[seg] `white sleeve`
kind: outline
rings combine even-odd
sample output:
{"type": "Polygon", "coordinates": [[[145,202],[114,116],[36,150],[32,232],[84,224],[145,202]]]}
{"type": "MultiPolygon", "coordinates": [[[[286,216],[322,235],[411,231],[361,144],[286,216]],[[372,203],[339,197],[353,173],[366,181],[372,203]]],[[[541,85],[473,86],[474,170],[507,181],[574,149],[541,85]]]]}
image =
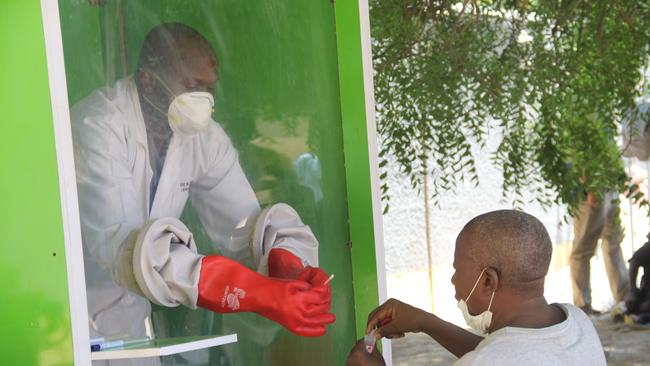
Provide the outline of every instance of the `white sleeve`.
{"type": "MultiPolygon", "coordinates": [[[[85,106],[86,110],[73,112],[73,120],[72,127],[77,185],[86,274],[89,287],[99,286],[103,283],[114,280],[115,271],[122,263],[119,258],[124,242],[133,241],[139,228],[136,207],[125,207],[125,201],[137,202],[128,198],[136,195],[132,179],[129,173],[125,143],[116,132],[110,128],[113,116],[99,113],[104,111],[94,111],[85,106]],[[89,112],[97,113],[96,116],[88,117],[89,112]]],[[[132,284],[121,284],[137,293],[137,288],[132,288],[132,284]]]]}
{"type": "Polygon", "coordinates": [[[266,208],[261,212],[256,221],[251,243],[252,245],[253,256],[258,266],[257,271],[268,276],[268,256],[271,249],[276,248],[281,248],[289,251],[302,260],[304,266],[318,267],[318,247],[319,243],[309,227],[302,222],[297,212],[287,204],[279,203],[266,208]]]}
{"type": "Polygon", "coordinates": [[[304,225],[295,210],[284,204],[272,206],[260,215],[260,208],[256,196],[239,163],[237,152],[221,127],[217,125],[218,129],[211,157],[212,164],[203,177],[191,185],[191,200],[201,219],[203,225],[211,240],[221,247],[222,254],[239,262],[257,269],[261,274],[267,274],[268,251],[272,247],[285,248],[303,260],[306,265],[318,266],[318,243],[308,226],[304,225]],[[260,246],[262,236],[267,249],[260,246]]]}
{"type": "Polygon", "coordinates": [[[203,256],[197,254],[197,249],[192,234],[182,222],[175,218],[161,218],[148,222],[143,228],[137,238],[133,252],[133,273],[139,287],[148,299],[160,305],[172,307],[182,304],[191,308],[196,308],[201,265],[203,256]]]}
{"type": "Polygon", "coordinates": [[[208,156],[205,170],[198,179],[192,182],[190,189],[190,198],[193,206],[199,215],[201,222],[210,240],[220,247],[221,254],[248,266],[253,266],[249,243],[253,224],[260,210],[256,196],[239,163],[237,152],[221,127],[215,124],[216,129],[212,129],[209,143],[205,143],[208,156]]]}

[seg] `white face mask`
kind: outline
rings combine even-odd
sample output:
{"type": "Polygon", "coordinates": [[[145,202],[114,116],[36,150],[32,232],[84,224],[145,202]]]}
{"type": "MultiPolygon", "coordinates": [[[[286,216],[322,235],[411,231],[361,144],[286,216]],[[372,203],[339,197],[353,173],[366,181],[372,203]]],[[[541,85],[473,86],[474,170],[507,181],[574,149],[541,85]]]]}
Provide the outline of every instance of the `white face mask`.
{"type": "Polygon", "coordinates": [[[210,122],[214,104],[214,100],[212,94],[205,92],[187,92],[175,97],[170,106],[167,115],[170,127],[174,133],[187,136],[193,135],[204,130],[208,127],[210,122]]]}
{"type": "Polygon", "coordinates": [[[491,323],[493,314],[490,310],[495,291],[492,295],[487,310],[477,315],[471,315],[468,309],[467,302],[478,284],[483,273],[484,273],[485,269],[483,269],[480,274],[475,283],[470,293],[465,300],[462,299],[458,301],[458,306],[461,311],[466,322],[469,327],[482,334],[487,334],[487,332],[491,323]]]}
{"type": "Polygon", "coordinates": [[[179,95],[175,95],[162,79],[158,77],[155,73],[151,72],[170,93],[175,96],[166,114],[143,94],[144,99],[156,109],[160,112],[166,115],[171,129],[175,134],[187,136],[191,136],[206,129],[209,125],[213,111],[214,103],[214,98],[211,93],[198,91],[194,92],[187,92],[179,95]]]}

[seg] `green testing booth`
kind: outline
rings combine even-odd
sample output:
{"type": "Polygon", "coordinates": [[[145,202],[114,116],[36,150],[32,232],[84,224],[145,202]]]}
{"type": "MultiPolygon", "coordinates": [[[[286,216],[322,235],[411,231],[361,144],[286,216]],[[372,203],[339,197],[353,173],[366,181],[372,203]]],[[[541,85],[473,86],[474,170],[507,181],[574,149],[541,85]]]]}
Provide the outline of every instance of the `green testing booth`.
{"type": "MultiPolygon", "coordinates": [[[[5,251],[0,257],[2,326],[0,351],[7,365],[342,365],[356,340],[363,337],[367,315],[385,296],[370,44],[367,0],[40,0],[5,0],[0,3],[1,105],[6,112],[0,124],[2,224],[5,251]],[[304,337],[257,313],[236,311],[247,295],[240,289],[227,287],[220,304],[232,312],[224,314],[197,307],[146,300],[154,295],[131,292],[150,276],[172,289],[160,295],[173,299],[202,296],[186,281],[204,276],[203,270],[184,275],[181,269],[156,262],[136,265],[136,258],[147,257],[145,223],[168,215],[181,224],[181,232],[165,237],[194,254],[225,256],[254,272],[269,273],[267,233],[263,230],[256,248],[259,216],[281,206],[306,234],[293,242],[278,230],[273,240],[293,245],[302,265],[321,268],[330,278],[330,311],[337,318],[320,337],[304,337]],[[152,29],[172,23],[175,46],[166,48],[168,33],[151,36],[152,29]],[[310,237],[316,244],[300,254],[310,237]],[[169,285],[168,275],[179,281],[169,285]]],[[[390,344],[384,343],[383,352],[390,360],[390,344]]]]}

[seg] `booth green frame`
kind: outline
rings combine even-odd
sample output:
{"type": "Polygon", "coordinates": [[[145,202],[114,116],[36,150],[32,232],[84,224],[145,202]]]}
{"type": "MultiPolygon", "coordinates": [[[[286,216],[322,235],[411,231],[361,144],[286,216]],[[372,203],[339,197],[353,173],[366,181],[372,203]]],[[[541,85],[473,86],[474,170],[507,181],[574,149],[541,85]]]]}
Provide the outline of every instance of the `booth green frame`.
{"type": "MultiPolygon", "coordinates": [[[[70,296],[69,285],[75,281],[73,273],[68,273],[66,259],[81,248],[70,248],[70,228],[75,225],[66,216],[66,209],[76,209],[76,196],[72,201],[73,207],[65,207],[73,189],[62,179],[57,161],[56,133],[53,123],[53,102],[50,85],[57,75],[48,75],[43,11],[50,0],[5,0],[0,3],[0,56],[3,61],[0,70],[0,105],[5,114],[0,125],[2,178],[0,182],[0,195],[3,201],[0,219],[5,249],[0,259],[1,289],[0,310],[3,315],[3,330],[0,334],[0,351],[6,364],[20,365],[83,364],[88,352],[79,352],[79,340],[73,341],[75,321],[87,328],[85,320],[75,320],[75,299],[70,296]]],[[[354,1],[338,0],[335,4],[340,93],[350,231],[357,339],[363,336],[367,314],[385,297],[383,278],[383,249],[381,237],[381,216],[377,188],[376,144],[374,133],[369,31],[366,0],[354,1]]]]}

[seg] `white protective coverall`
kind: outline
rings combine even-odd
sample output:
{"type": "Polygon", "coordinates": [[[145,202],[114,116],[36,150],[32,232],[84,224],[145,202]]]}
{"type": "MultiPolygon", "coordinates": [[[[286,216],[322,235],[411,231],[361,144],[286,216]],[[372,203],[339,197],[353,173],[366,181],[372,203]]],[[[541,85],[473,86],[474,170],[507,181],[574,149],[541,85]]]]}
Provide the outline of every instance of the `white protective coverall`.
{"type": "MultiPolygon", "coordinates": [[[[150,208],[150,184],[152,177],[146,129],[133,76],[117,81],[114,87],[97,90],[74,106],[71,111],[74,148],[83,243],[91,337],[125,334],[135,338],[145,336],[145,320],[151,311],[150,302],[136,289],[126,290],[133,283],[120,283],[121,272],[132,272],[129,254],[142,228],[151,220],[166,217],[179,218],[189,196],[211,241],[220,246],[221,254],[262,272],[267,268],[266,257],[251,247],[251,236],[260,208],[255,195],[239,164],[237,153],[221,126],[212,122],[206,130],[190,137],[172,135],[158,185],[150,208]]],[[[304,265],[318,266],[318,245],[316,241],[306,243],[302,240],[312,234],[307,226],[293,232],[303,231],[302,235],[280,235],[272,246],[287,249],[303,260],[304,265]]],[[[267,217],[262,220],[265,225],[272,225],[267,217]]],[[[190,277],[199,275],[195,267],[190,277]]]]}

